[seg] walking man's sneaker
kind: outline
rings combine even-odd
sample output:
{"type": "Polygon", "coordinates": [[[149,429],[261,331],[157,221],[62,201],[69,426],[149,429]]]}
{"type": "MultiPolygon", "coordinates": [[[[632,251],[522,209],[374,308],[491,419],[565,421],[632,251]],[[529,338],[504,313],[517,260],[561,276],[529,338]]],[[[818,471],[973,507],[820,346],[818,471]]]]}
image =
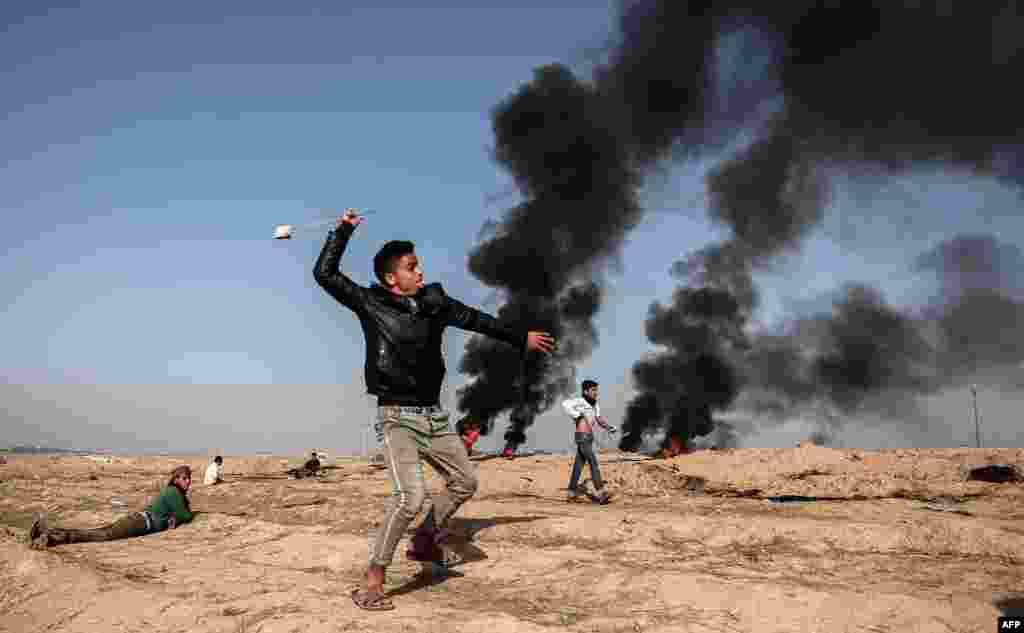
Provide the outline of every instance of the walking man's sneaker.
{"type": "Polygon", "coordinates": [[[611,499],[610,495],[607,491],[603,490],[594,498],[594,502],[600,505],[605,505],[609,503],[611,499]]]}
{"type": "Polygon", "coordinates": [[[446,560],[446,556],[444,551],[439,544],[443,539],[445,535],[443,531],[431,531],[420,528],[416,531],[406,552],[406,556],[408,560],[418,562],[430,562],[440,564],[444,564],[446,560]]]}
{"type": "Polygon", "coordinates": [[[571,503],[583,501],[585,496],[577,491],[569,490],[567,494],[566,501],[571,503]]]}

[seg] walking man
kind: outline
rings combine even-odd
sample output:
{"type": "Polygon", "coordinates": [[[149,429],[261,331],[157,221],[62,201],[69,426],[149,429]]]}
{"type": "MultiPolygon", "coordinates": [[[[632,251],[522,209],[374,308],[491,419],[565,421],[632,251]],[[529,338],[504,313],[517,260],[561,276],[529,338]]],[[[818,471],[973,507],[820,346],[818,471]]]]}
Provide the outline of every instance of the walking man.
{"type": "Polygon", "coordinates": [[[585,464],[589,465],[592,479],[597,493],[593,500],[597,503],[606,504],[610,501],[610,496],[604,488],[596,455],[593,447],[594,441],[593,424],[597,424],[612,434],[617,433],[617,428],[606,423],[601,416],[598,402],[599,384],[592,380],[583,380],[582,385],[582,396],[565,400],[562,404],[563,408],[575,424],[575,434],[576,454],[569,482],[567,500],[571,502],[580,500],[578,489],[578,482],[585,464]]]}
{"type": "Polygon", "coordinates": [[[498,322],[495,318],[447,296],[440,283],[426,284],[412,241],[387,241],[374,258],[374,271],[378,281],[369,287],[360,286],[339,270],[339,262],[353,232],[364,219],[353,209],[346,209],[327,238],[314,269],[314,278],[325,291],[354,313],[359,320],[366,344],[364,371],[368,393],[377,395],[377,421],[375,427],[392,485],[392,497],[372,548],[365,587],[351,593],[356,606],[370,610],[387,610],[395,608],[384,592],[385,570],[409,524],[420,511],[426,495],[422,461],[429,464],[446,480],[446,493],[434,499],[432,508],[416,531],[406,555],[411,560],[440,562],[444,557],[439,545],[446,522],[477,489],[477,476],[465,448],[438,399],[446,370],[441,352],[443,330],[449,326],[494,337],[520,349],[550,353],[553,340],[546,332],[518,332],[498,322]]]}

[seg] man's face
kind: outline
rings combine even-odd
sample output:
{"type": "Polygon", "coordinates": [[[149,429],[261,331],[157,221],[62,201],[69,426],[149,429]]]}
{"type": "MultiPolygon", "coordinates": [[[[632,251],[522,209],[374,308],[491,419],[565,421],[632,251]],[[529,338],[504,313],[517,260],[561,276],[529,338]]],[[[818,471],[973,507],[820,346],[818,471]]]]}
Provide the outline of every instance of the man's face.
{"type": "Polygon", "coordinates": [[[389,289],[401,295],[409,296],[414,295],[424,284],[424,276],[417,257],[415,253],[409,253],[398,259],[393,272],[385,274],[385,280],[388,285],[389,289]]]}
{"type": "Polygon", "coordinates": [[[591,400],[596,401],[598,398],[599,390],[599,386],[594,386],[584,391],[584,395],[591,400]]]}
{"type": "Polygon", "coordinates": [[[176,484],[181,490],[186,491],[188,490],[191,484],[191,475],[181,474],[183,475],[178,475],[175,479],[176,484]]]}

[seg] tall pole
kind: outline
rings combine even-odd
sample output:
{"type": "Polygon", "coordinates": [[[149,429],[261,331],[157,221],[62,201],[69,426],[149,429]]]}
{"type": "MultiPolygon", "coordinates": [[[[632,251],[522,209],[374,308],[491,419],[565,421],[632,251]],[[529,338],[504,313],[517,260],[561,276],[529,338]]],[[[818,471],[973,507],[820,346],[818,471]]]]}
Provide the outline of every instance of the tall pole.
{"type": "Polygon", "coordinates": [[[980,429],[980,419],[977,398],[977,385],[971,385],[972,398],[975,424],[976,428],[976,442],[977,448],[981,448],[980,429]]]}

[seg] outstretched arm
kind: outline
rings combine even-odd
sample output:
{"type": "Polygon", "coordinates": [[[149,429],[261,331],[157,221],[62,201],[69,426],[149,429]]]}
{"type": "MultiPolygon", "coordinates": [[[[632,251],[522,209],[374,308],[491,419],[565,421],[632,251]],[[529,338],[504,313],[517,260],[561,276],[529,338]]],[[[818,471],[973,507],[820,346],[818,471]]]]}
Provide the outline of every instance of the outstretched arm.
{"type": "Polygon", "coordinates": [[[336,229],[330,232],[313,270],[314,278],[321,287],[342,304],[358,313],[365,304],[362,288],[339,270],[340,259],[355,228],[363,219],[352,209],[347,209],[338,221],[336,229]]]}
{"type": "Polygon", "coordinates": [[[447,325],[489,336],[503,341],[520,349],[540,351],[547,354],[552,352],[554,339],[547,332],[531,331],[524,333],[509,328],[490,315],[474,308],[468,306],[447,296],[446,309],[446,321],[447,325]]]}
{"type": "Polygon", "coordinates": [[[613,425],[606,422],[601,414],[599,405],[595,403],[594,408],[595,418],[595,422],[602,428],[606,431],[613,434],[617,432],[618,429],[613,425]]]}
{"type": "Polygon", "coordinates": [[[595,422],[600,426],[606,431],[614,434],[619,430],[615,426],[607,423],[602,416],[598,415],[599,416],[595,416],[595,422]]]}

